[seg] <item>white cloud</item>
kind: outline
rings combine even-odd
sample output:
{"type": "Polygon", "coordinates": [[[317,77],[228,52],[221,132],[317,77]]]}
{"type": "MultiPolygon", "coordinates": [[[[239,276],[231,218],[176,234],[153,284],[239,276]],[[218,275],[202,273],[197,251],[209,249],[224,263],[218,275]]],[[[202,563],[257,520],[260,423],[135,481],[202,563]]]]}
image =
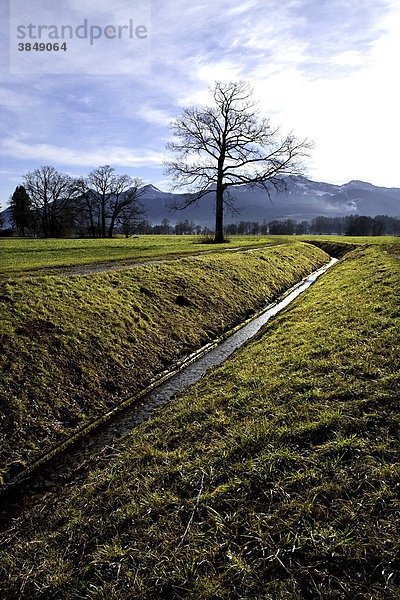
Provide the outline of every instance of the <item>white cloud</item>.
{"type": "Polygon", "coordinates": [[[227,9],[227,14],[230,16],[242,15],[242,14],[247,12],[256,5],[256,0],[251,0],[248,2],[244,2],[238,6],[234,6],[227,9]]]}
{"type": "Polygon", "coordinates": [[[366,59],[363,54],[355,50],[351,50],[344,52],[332,57],[330,60],[331,63],[344,66],[365,66],[366,59]]]}
{"type": "Polygon", "coordinates": [[[288,129],[293,129],[300,137],[307,136],[315,140],[316,146],[311,164],[312,176],[338,183],[351,179],[363,179],[379,185],[400,185],[398,174],[398,155],[397,146],[400,135],[400,124],[397,116],[399,83],[397,61],[400,54],[400,12],[396,12],[385,24],[387,31],[371,47],[370,54],[362,69],[352,71],[340,78],[309,79],[306,74],[293,69],[286,70],[267,79],[263,78],[261,69],[255,74],[257,95],[261,98],[261,105],[266,113],[277,112],[277,119],[288,129]]]}
{"type": "Polygon", "coordinates": [[[153,106],[147,103],[140,106],[133,114],[134,114],[145,121],[153,125],[168,126],[172,120],[173,120],[174,116],[168,112],[159,108],[153,106]]]}
{"type": "Polygon", "coordinates": [[[135,167],[161,165],[163,158],[163,154],[144,148],[138,148],[133,151],[128,148],[113,146],[108,148],[100,149],[75,150],[70,148],[47,144],[34,144],[23,142],[13,138],[8,138],[2,142],[0,149],[1,154],[21,159],[33,159],[40,162],[61,164],[68,165],[96,166],[102,164],[109,164],[127,167],[135,167]]]}
{"type": "Polygon", "coordinates": [[[213,64],[200,64],[196,76],[202,81],[204,81],[210,84],[217,80],[233,81],[242,78],[241,70],[239,66],[230,61],[226,60],[212,63],[213,64]]]}
{"type": "Polygon", "coordinates": [[[18,90],[13,90],[8,87],[2,86],[4,87],[0,87],[0,105],[5,109],[10,110],[14,112],[21,112],[25,113],[27,109],[30,109],[38,104],[35,98],[30,94],[24,91],[18,90]]]}

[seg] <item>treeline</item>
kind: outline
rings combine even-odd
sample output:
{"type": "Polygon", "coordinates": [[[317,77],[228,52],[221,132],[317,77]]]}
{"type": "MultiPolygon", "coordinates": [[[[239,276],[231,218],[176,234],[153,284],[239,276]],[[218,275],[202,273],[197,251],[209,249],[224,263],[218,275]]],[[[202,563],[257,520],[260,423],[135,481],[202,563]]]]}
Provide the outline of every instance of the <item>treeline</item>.
{"type": "Polygon", "coordinates": [[[85,237],[112,237],[116,229],[129,231],[144,212],[140,199],[143,192],[143,182],[139,179],[117,174],[114,168],[105,165],[91,171],[87,177],[74,178],[59,172],[53,166],[43,166],[23,176],[24,185],[18,186],[10,200],[11,218],[13,224],[20,235],[40,235],[46,237],[58,237],[66,235],[75,235],[85,237]]]}
{"type": "MultiPolygon", "coordinates": [[[[264,220],[261,224],[257,221],[241,221],[233,224],[229,224],[224,227],[225,236],[234,235],[293,235],[316,234],[330,234],[355,236],[400,235],[400,219],[381,215],[373,218],[364,216],[351,216],[339,218],[316,217],[311,222],[303,221],[299,223],[290,219],[281,221],[275,220],[268,222],[264,220]]],[[[152,225],[147,219],[141,219],[131,227],[129,234],[146,235],[154,234],[175,235],[200,235],[212,237],[214,232],[210,228],[198,225],[193,221],[185,220],[171,225],[168,219],[163,219],[162,224],[152,225]]]]}
{"type": "Polygon", "coordinates": [[[315,218],[310,222],[304,220],[300,222],[290,219],[280,221],[274,220],[269,222],[263,221],[263,223],[242,221],[238,223],[227,225],[225,228],[226,235],[256,235],[260,234],[279,235],[330,234],[354,236],[400,235],[400,219],[383,215],[378,215],[374,217],[351,215],[352,216],[330,218],[321,216],[315,218]]]}
{"type": "Polygon", "coordinates": [[[208,227],[195,224],[194,221],[184,220],[178,222],[173,226],[168,219],[164,218],[160,224],[152,225],[148,220],[143,219],[132,225],[130,232],[131,234],[144,235],[156,234],[157,235],[197,235],[212,236],[214,232],[208,227]]]}
{"type": "Polygon", "coordinates": [[[353,215],[340,218],[317,217],[311,222],[310,229],[310,233],[321,234],[333,234],[355,236],[369,236],[392,235],[400,235],[400,219],[383,215],[378,215],[374,217],[353,215]]]}

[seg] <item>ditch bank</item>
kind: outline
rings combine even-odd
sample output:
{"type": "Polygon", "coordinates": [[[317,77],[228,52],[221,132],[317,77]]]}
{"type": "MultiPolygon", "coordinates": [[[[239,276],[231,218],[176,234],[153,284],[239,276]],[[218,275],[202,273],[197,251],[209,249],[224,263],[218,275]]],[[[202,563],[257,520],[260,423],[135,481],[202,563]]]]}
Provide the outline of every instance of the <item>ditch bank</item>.
{"type": "Polygon", "coordinates": [[[40,457],[149,385],[155,377],[201,346],[221,335],[273,300],[307,274],[328,262],[329,258],[325,251],[304,243],[295,243],[287,246],[259,250],[251,253],[215,254],[104,274],[65,278],[50,276],[4,282],[0,287],[0,308],[2,316],[1,340],[2,344],[0,396],[1,442],[1,470],[5,483],[14,479],[40,457]]]}
{"type": "Polygon", "coordinates": [[[342,242],[323,240],[316,240],[308,239],[307,243],[311,244],[323,250],[331,256],[338,259],[342,258],[352,251],[358,247],[352,243],[346,242],[342,242]]]}

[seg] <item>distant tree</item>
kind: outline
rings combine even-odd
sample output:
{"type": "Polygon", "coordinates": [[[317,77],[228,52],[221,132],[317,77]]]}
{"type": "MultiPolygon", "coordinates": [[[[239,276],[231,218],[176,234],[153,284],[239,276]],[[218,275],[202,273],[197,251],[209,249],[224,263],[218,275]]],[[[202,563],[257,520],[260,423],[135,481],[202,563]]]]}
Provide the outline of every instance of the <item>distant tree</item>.
{"type": "Polygon", "coordinates": [[[269,222],[269,231],[270,235],[294,235],[296,227],[296,222],[291,219],[280,221],[276,220],[269,222]]]}
{"type": "Polygon", "coordinates": [[[51,166],[43,166],[23,176],[26,190],[31,199],[32,207],[36,213],[36,217],[40,220],[42,232],[45,237],[57,237],[62,233],[66,224],[70,219],[72,204],[75,192],[73,179],[69,176],[58,172],[51,166]]]}
{"type": "Polygon", "coordinates": [[[20,236],[24,237],[26,232],[30,227],[32,223],[32,219],[31,200],[24,186],[17,186],[11,198],[9,203],[11,214],[11,221],[18,230],[20,236]]]}
{"type": "Polygon", "coordinates": [[[309,233],[310,229],[310,224],[306,221],[304,220],[299,223],[296,224],[295,231],[296,235],[303,235],[309,233]]]}
{"type": "Polygon", "coordinates": [[[75,186],[76,196],[74,204],[74,210],[75,226],[76,230],[79,234],[84,236],[88,235],[93,238],[100,237],[101,233],[101,211],[97,196],[92,189],[90,189],[87,178],[82,177],[75,180],[74,184],[75,186]]]}
{"type": "Polygon", "coordinates": [[[264,219],[263,222],[260,227],[260,234],[263,235],[267,235],[268,233],[268,222],[267,224],[266,219],[264,219]]]}
{"type": "Polygon", "coordinates": [[[373,221],[371,217],[355,215],[352,215],[345,218],[345,235],[352,236],[368,236],[372,234],[373,226],[373,221]]]}
{"type": "Polygon", "coordinates": [[[322,216],[318,216],[312,220],[311,229],[313,233],[320,234],[328,234],[332,233],[332,219],[327,217],[322,216]]]}
{"type": "Polygon", "coordinates": [[[392,223],[391,227],[392,231],[391,230],[392,235],[400,235],[400,219],[398,218],[392,218],[392,223]]]}
{"type": "Polygon", "coordinates": [[[94,201],[98,211],[100,220],[100,237],[105,238],[106,236],[107,211],[109,202],[114,190],[114,173],[115,169],[108,165],[104,165],[97,168],[90,172],[86,181],[89,189],[92,191],[94,201]]]}
{"type": "Polygon", "coordinates": [[[378,215],[374,217],[372,227],[372,235],[376,236],[380,236],[384,234],[386,229],[386,224],[385,219],[382,215],[378,215]]]}
{"type": "Polygon", "coordinates": [[[177,158],[166,162],[166,173],[173,176],[174,188],[186,188],[188,192],[183,202],[175,208],[185,208],[210,193],[216,194],[215,225],[215,243],[223,242],[223,214],[229,189],[239,185],[248,184],[262,187],[269,197],[271,185],[279,190],[283,184],[282,176],[303,174],[301,162],[308,154],[312,144],[307,140],[299,140],[291,134],[281,139],[278,130],[271,127],[269,120],[258,116],[252,97],[252,91],[247,83],[242,81],[225,83],[216,82],[212,94],[214,103],[212,107],[194,108],[187,108],[172,126],[177,142],[169,143],[166,147],[176,154],[177,158]]]}
{"type": "Polygon", "coordinates": [[[139,219],[140,215],[142,215],[144,211],[138,209],[135,205],[131,207],[127,205],[118,215],[116,219],[115,224],[122,233],[127,237],[133,233],[142,233],[136,230],[140,223],[142,223],[145,229],[144,234],[152,233],[151,226],[149,222],[144,220],[140,221],[139,219]]]}
{"type": "Polygon", "coordinates": [[[359,216],[357,219],[358,225],[359,235],[369,236],[372,235],[373,227],[373,220],[371,217],[367,216],[359,216]]]}
{"type": "Polygon", "coordinates": [[[204,226],[201,232],[203,236],[204,235],[210,235],[214,234],[214,231],[210,228],[206,226],[204,226]]]}
{"type": "Polygon", "coordinates": [[[262,227],[266,234],[267,231],[267,225],[264,219],[264,227],[257,221],[253,222],[249,221],[241,221],[237,223],[233,223],[228,225],[224,227],[224,230],[227,235],[257,235],[261,233],[262,227]]]}
{"type": "Polygon", "coordinates": [[[237,225],[236,223],[233,223],[229,224],[224,227],[225,233],[227,235],[237,235],[237,225]]]}
{"type": "MultiPolygon", "coordinates": [[[[131,223],[132,233],[144,235],[148,235],[153,233],[153,230],[151,224],[148,220],[145,219],[137,220],[133,222],[129,220],[129,216],[125,216],[124,218],[127,218],[126,223],[131,223]]],[[[124,226],[122,226],[122,229],[124,233],[124,226]]]]}
{"type": "Polygon", "coordinates": [[[113,181],[113,191],[109,201],[109,212],[110,222],[108,230],[108,237],[112,237],[115,225],[121,217],[125,220],[128,216],[132,220],[137,220],[138,216],[144,213],[143,206],[140,201],[140,197],[142,196],[144,191],[143,186],[143,181],[138,178],[133,178],[127,175],[116,175],[113,181]]]}
{"type": "Polygon", "coordinates": [[[178,235],[187,235],[194,234],[195,228],[195,223],[192,221],[189,222],[187,219],[183,221],[176,223],[175,228],[175,234],[178,235]]]}
{"type": "Polygon", "coordinates": [[[339,235],[344,234],[358,236],[369,236],[387,235],[400,233],[400,220],[384,215],[378,215],[373,218],[362,215],[347,215],[349,216],[332,218],[321,216],[317,217],[312,220],[310,227],[310,232],[316,234],[332,234],[339,235]]]}
{"type": "Polygon", "coordinates": [[[85,201],[90,214],[98,217],[100,233],[101,237],[112,237],[116,223],[118,222],[126,222],[134,217],[134,222],[138,215],[144,212],[140,200],[143,190],[140,189],[143,182],[138,178],[133,178],[128,175],[115,175],[115,169],[108,165],[104,165],[97,168],[90,172],[88,177],[85,181],[86,187],[85,201]]]}
{"type": "Polygon", "coordinates": [[[387,216],[383,217],[385,220],[385,233],[391,235],[400,235],[400,220],[399,218],[389,217],[386,215],[387,216]]]}
{"type": "Polygon", "coordinates": [[[246,232],[247,223],[245,221],[241,221],[236,224],[237,226],[237,234],[240,235],[244,235],[246,232]]]}
{"type": "Polygon", "coordinates": [[[172,233],[173,229],[168,219],[164,218],[162,221],[161,225],[162,229],[162,233],[167,235],[172,233]]]}
{"type": "Polygon", "coordinates": [[[251,225],[250,222],[246,221],[240,221],[237,225],[237,234],[240,235],[248,235],[249,233],[249,229],[251,225]]]}
{"type": "Polygon", "coordinates": [[[282,233],[282,229],[281,222],[276,220],[274,220],[268,223],[269,233],[271,235],[278,235],[282,233]]]}
{"type": "Polygon", "coordinates": [[[251,224],[251,228],[250,235],[258,235],[260,232],[260,224],[257,222],[252,222],[251,224]]]}
{"type": "Polygon", "coordinates": [[[119,218],[119,225],[121,233],[127,238],[131,236],[133,233],[137,233],[136,228],[138,223],[136,219],[131,219],[129,215],[127,214],[122,214],[119,218]]]}
{"type": "Polygon", "coordinates": [[[332,227],[331,231],[335,234],[340,235],[344,233],[344,219],[340,217],[336,217],[332,219],[332,227]]]}
{"type": "Polygon", "coordinates": [[[164,218],[161,223],[162,224],[153,226],[153,233],[156,234],[161,235],[165,235],[172,234],[174,230],[174,229],[170,224],[169,220],[165,218],[164,218]]]}
{"type": "Polygon", "coordinates": [[[309,227],[309,232],[315,234],[342,234],[344,231],[344,220],[342,217],[338,217],[332,218],[323,216],[319,216],[311,220],[309,227]]]}

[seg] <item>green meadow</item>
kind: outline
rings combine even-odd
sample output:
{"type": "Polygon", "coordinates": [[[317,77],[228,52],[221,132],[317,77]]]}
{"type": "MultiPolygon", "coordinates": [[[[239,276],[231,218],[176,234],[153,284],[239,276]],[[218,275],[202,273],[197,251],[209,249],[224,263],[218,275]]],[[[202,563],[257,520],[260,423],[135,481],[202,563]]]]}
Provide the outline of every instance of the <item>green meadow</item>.
{"type": "Polygon", "coordinates": [[[123,264],[190,255],[208,251],[212,251],[237,247],[254,247],[270,244],[280,243],[280,238],[268,236],[232,236],[229,242],[219,245],[216,249],[213,245],[201,243],[197,236],[149,235],[142,235],[128,238],[110,239],[74,239],[0,238],[0,275],[16,275],[38,270],[99,263],[106,263],[123,264]]]}
{"type": "MultiPolygon", "coordinates": [[[[346,240],[349,252],[307,291],[268,324],[251,342],[188,391],[136,428],[111,449],[99,454],[91,472],[84,480],[47,493],[38,505],[13,522],[3,534],[0,556],[0,593],[6,599],[191,599],[312,600],[316,599],[393,600],[400,598],[399,491],[400,487],[399,394],[400,309],[400,248],[399,239],[346,240]]],[[[212,326],[228,317],[230,299],[237,287],[253,295],[250,305],[267,298],[267,289],[260,290],[262,280],[273,281],[287,273],[291,263],[294,270],[327,260],[321,250],[307,244],[296,244],[252,253],[186,259],[189,270],[203,287],[218,285],[218,300],[210,305],[212,326]],[[225,283],[212,283],[218,272],[225,283]],[[265,278],[264,267],[272,270],[265,278]]],[[[101,289],[115,306],[126,301],[127,274],[88,277],[92,289],[101,289]],[[111,288],[120,277],[122,285],[111,288]]],[[[132,282],[132,291],[143,285],[158,303],[162,288],[153,276],[157,269],[172,269],[158,281],[188,277],[174,270],[184,269],[185,261],[149,267],[148,279],[132,282]]],[[[28,290],[12,286],[6,293],[26,301],[29,294],[42,294],[43,302],[28,310],[49,310],[45,295],[56,288],[57,278],[28,280],[28,290]]],[[[53,325],[66,331],[71,315],[63,324],[58,320],[68,304],[52,316],[53,325]]],[[[172,301],[184,289],[169,287],[160,302],[172,301]]],[[[201,288],[185,287],[187,298],[197,299],[201,288]]],[[[149,316],[147,334],[154,317],[147,303],[140,310],[149,316]]],[[[76,294],[79,278],[68,278],[76,294]]],[[[80,316],[74,326],[86,331],[80,316]]],[[[182,324],[189,318],[188,310],[180,316],[182,324]]],[[[339,239],[328,238],[340,250],[339,239]]],[[[118,332],[123,340],[126,329],[118,332]]]]}
{"type": "Polygon", "coordinates": [[[0,358],[0,415],[2,426],[0,434],[0,474],[8,480],[57,443],[64,441],[82,427],[135,394],[174,362],[238,324],[317,267],[327,262],[328,257],[322,250],[304,243],[296,243],[247,253],[235,252],[214,253],[130,269],[80,276],[37,275],[25,279],[11,278],[0,282],[0,303],[2,352],[0,358]]]}

